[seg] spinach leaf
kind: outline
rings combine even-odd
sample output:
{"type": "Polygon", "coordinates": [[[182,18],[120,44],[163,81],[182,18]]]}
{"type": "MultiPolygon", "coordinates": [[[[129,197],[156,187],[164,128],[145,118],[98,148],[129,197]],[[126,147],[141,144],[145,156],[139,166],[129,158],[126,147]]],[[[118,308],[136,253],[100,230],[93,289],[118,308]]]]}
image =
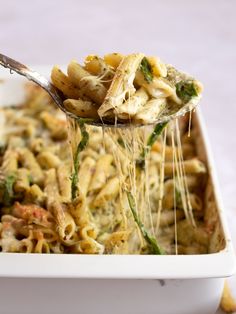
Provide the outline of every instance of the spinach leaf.
{"type": "Polygon", "coordinates": [[[120,137],[118,137],[117,141],[120,146],[124,148],[125,148],[125,144],[123,139],[120,137]]]}
{"type": "Polygon", "coordinates": [[[140,168],[144,168],[145,164],[145,158],[149,152],[152,146],[155,142],[166,126],[167,124],[167,122],[163,122],[165,123],[160,123],[156,125],[153,131],[150,135],[147,142],[146,146],[143,149],[138,160],[136,161],[136,165],[140,167],[140,168]]]}
{"type": "Polygon", "coordinates": [[[190,101],[193,97],[198,96],[198,92],[195,85],[193,81],[186,81],[182,80],[175,85],[176,89],[176,93],[178,97],[182,100],[184,104],[190,101]]]}
{"type": "Polygon", "coordinates": [[[0,155],[3,155],[6,149],[6,145],[4,143],[0,143],[0,155]]]}
{"type": "Polygon", "coordinates": [[[144,78],[148,83],[152,82],[153,78],[152,68],[150,63],[149,62],[146,57],[144,57],[141,62],[140,67],[140,69],[144,76],[144,78]]]}
{"type": "Polygon", "coordinates": [[[12,175],[8,175],[4,180],[1,185],[3,190],[3,196],[2,200],[4,205],[9,206],[11,204],[14,194],[14,192],[13,187],[16,180],[16,175],[14,174],[10,174],[12,175]]]}
{"type": "Polygon", "coordinates": [[[183,204],[182,203],[182,199],[180,190],[176,187],[175,188],[175,193],[174,191],[175,195],[175,200],[177,205],[183,204]]]}
{"type": "Polygon", "coordinates": [[[159,246],[155,237],[151,236],[144,226],[137,214],[136,206],[134,198],[132,194],[132,193],[127,191],[127,195],[128,201],[133,217],[139,228],[150,250],[151,254],[158,255],[164,255],[165,253],[163,249],[159,246]]]}
{"type": "Polygon", "coordinates": [[[87,132],[85,124],[88,121],[85,119],[79,118],[77,121],[79,125],[81,133],[81,141],[78,143],[74,158],[74,171],[71,176],[71,196],[73,201],[77,196],[78,183],[79,159],[79,155],[85,148],[86,147],[89,140],[89,133],[87,132]]]}

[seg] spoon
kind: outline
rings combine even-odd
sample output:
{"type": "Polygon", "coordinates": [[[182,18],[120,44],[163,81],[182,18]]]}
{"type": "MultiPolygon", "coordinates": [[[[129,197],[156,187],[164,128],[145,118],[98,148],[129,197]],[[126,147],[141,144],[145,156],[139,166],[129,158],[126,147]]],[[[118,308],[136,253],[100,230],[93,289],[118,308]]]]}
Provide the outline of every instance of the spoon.
{"type": "MultiPolygon", "coordinates": [[[[43,76],[37,72],[32,70],[26,66],[13,59],[6,56],[0,53],[0,65],[13,71],[25,77],[29,80],[32,81],[44,89],[51,97],[54,101],[57,106],[69,117],[77,120],[80,118],[66,109],[63,104],[64,98],[63,94],[49,81],[43,76]]],[[[185,114],[196,107],[200,99],[200,95],[192,99],[180,109],[177,105],[176,108],[157,118],[154,122],[149,124],[155,124],[164,123],[176,118],[180,116],[185,114]]],[[[132,126],[131,122],[127,123],[115,123],[112,121],[86,119],[86,123],[91,125],[123,128],[132,126]]],[[[137,124],[136,122],[135,126],[143,126],[148,124],[137,124]]]]}

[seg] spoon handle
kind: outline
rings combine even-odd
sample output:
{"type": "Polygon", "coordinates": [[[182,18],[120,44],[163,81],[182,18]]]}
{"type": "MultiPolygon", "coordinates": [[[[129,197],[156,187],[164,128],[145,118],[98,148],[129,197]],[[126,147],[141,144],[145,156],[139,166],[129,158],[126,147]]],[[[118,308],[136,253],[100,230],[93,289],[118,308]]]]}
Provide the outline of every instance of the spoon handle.
{"type": "Polygon", "coordinates": [[[25,77],[29,80],[32,81],[47,91],[59,107],[64,111],[63,102],[62,98],[58,91],[52,83],[51,83],[44,77],[35,71],[34,71],[30,69],[26,66],[13,59],[10,58],[2,54],[0,54],[0,63],[3,67],[8,68],[12,71],[13,71],[25,77]]]}

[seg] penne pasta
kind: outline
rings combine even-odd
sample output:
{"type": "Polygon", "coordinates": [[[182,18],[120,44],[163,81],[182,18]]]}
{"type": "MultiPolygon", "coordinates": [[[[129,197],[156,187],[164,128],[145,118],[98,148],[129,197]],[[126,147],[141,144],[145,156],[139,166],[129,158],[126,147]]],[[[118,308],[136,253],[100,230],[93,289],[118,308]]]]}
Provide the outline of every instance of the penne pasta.
{"type": "Polygon", "coordinates": [[[115,109],[119,108],[122,104],[125,97],[127,93],[131,97],[135,91],[133,84],[133,82],[137,68],[138,68],[142,59],[144,55],[140,53],[141,54],[132,54],[127,56],[123,58],[119,65],[117,69],[113,80],[102,105],[98,108],[98,113],[101,118],[107,115],[110,109],[115,109]]]}
{"type": "Polygon", "coordinates": [[[36,184],[33,184],[27,189],[25,195],[25,199],[30,203],[34,203],[38,205],[44,205],[45,199],[46,198],[44,193],[40,187],[36,184]]]}
{"type": "Polygon", "coordinates": [[[40,166],[32,152],[27,148],[22,148],[18,150],[19,154],[19,159],[23,166],[30,171],[31,177],[32,182],[37,184],[41,186],[44,180],[44,174],[41,167],[40,166]]]}
{"type": "Polygon", "coordinates": [[[68,99],[63,102],[64,107],[70,112],[71,112],[77,116],[80,117],[89,118],[93,118],[97,119],[98,118],[97,109],[96,105],[89,101],[86,101],[79,99],[80,100],[68,99]]]}
{"type": "Polygon", "coordinates": [[[58,66],[54,66],[51,73],[51,79],[53,83],[66,97],[76,99],[80,98],[82,94],[80,90],[75,86],[68,76],[67,76],[60,70],[58,66]]]}
{"type": "Polygon", "coordinates": [[[98,190],[102,188],[106,182],[106,181],[109,176],[111,164],[113,160],[113,156],[109,154],[107,154],[105,155],[100,157],[97,162],[96,165],[94,174],[93,174],[91,182],[89,186],[89,191],[98,190]]]}
{"type": "Polygon", "coordinates": [[[58,156],[57,156],[49,151],[43,151],[45,152],[40,152],[37,156],[37,160],[42,169],[47,169],[47,170],[51,168],[55,168],[59,167],[59,166],[61,162],[58,156]]]}
{"type": "Polygon", "coordinates": [[[135,116],[135,119],[136,121],[142,123],[140,124],[146,123],[144,122],[148,120],[151,123],[155,121],[160,114],[164,109],[166,104],[166,100],[161,98],[157,99],[154,99],[147,102],[144,106],[139,109],[135,116]]]}
{"type": "Polygon", "coordinates": [[[49,113],[45,111],[42,111],[40,115],[41,120],[42,120],[48,129],[51,133],[52,138],[56,140],[63,140],[67,138],[66,123],[66,121],[58,118],[49,113]]]}
{"type": "Polygon", "coordinates": [[[133,117],[139,110],[139,108],[144,106],[148,99],[149,98],[147,93],[146,92],[143,88],[140,88],[127,100],[119,107],[116,110],[118,116],[122,118],[124,114],[126,119],[133,117]]]}
{"type": "MultiPolygon", "coordinates": [[[[97,104],[101,104],[103,101],[105,97],[107,91],[105,87],[95,76],[93,76],[75,61],[74,60],[70,62],[70,63],[67,70],[69,78],[73,84],[79,88],[84,94],[86,96],[90,99],[97,104]]],[[[75,98],[73,97],[67,97],[70,98],[75,98]]]]}
{"type": "Polygon", "coordinates": [[[17,171],[17,178],[15,183],[14,184],[14,190],[16,193],[20,193],[25,192],[29,189],[30,185],[30,179],[31,179],[30,175],[30,171],[28,169],[24,168],[19,168],[17,171]]]}
{"type": "Polygon", "coordinates": [[[93,173],[95,169],[95,160],[89,156],[85,158],[84,161],[81,166],[78,174],[79,180],[79,185],[81,193],[85,196],[87,195],[88,190],[93,173]]]}
{"type": "Polygon", "coordinates": [[[95,75],[97,76],[99,80],[105,87],[109,87],[110,84],[114,76],[114,72],[113,70],[114,68],[110,66],[110,65],[106,63],[105,58],[103,59],[97,56],[93,55],[90,55],[86,57],[85,62],[85,67],[84,65],[85,70],[89,72],[90,74],[95,75]]]}
{"type": "Polygon", "coordinates": [[[106,54],[104,57],[104,59],[105,63],[112,67],[113,69],[117,69],[121,62],[124,57],[122,54],[118,53],[109,53],[111,54],[106,54]]]}
{"type": "Polygon", "coordinates": [[[65,201],[69,201],[71,196],[71,187],[70,174],[70,170],[68,166],[61,163],[57,169],[57,176],[59,188],[60,195],[61,195],[63,200],[65,201]]]}
{"type": "Polygon", "coordinates": [[[103,204],[113,199],[118,195],[119,191],[119,179],[116,177],[109,179],[108,181],[102,189],[98,194],[93,202],[93,204],[95,207],[105,205],[103,204]]]}
{"type": "MultiPolygon", "coordinates": [[[[183,162],[183,166],[187,175],[190,174],[199,174],[206,173],[206,167],[203,162],[202,163],[199,159],[193,158],[195,159],[185,160],[183,162]]],[[[173,167],[172,162],[166,162],[165,165],[165,174],[168,175],[173,175],[173,167]]]]}

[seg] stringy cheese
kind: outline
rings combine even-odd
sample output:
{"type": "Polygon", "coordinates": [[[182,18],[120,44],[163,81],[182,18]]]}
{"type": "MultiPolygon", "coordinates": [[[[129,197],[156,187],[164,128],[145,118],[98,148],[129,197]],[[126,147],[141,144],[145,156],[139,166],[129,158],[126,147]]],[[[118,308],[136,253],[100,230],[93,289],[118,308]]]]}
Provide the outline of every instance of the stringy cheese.
{"type": "MultiPolygon", "coordinates": [[[[131,191],[135,201],[137,213],[144,226],[150,232],[151,236],[158,238],[163,207],[164,186],[165,178],[165,163],[167,135],[170,129],[173,157],[173,173],[174,187],[173,192],[175,221],[174,219],[175,249],[176,254],[178,254],[177,240],[177,199],[182,202],[183,209],[187,220],[194,228],[195,224],[193,216],[186,179],[186,175],[184,169],[182,149],[178,119],[170,123],[169,129],[165,128],[160,138],[162,146],[162,149],[157,167],[157,185],[154,191],[151,188],[150,180],[152,168],[151,151],[144,157],[143,166],[139,166],[138,161],[152,131],[152,127],[141,127],[137,128],[132,126],[126,128],[106,127],[98,127],[102,129],[102,144],[100,150],[100,154],[112,154],[115,171],[115,175],[119,180],[119,192],[117,197],[110,204],[114,215],[113,220],[117,216],[121,217],[119,228],[120,231],[130,234],[128,241],[116,248],[116,252],[121,254],[134,253],[141,253],[147,246],[145,241],[131,213],[127,199],[127,191],[131,191]],[[153,204],[153,197],[157,197],[157,204],[153,204]]],[[[78,129],[70,128],[70,135],[72,150],[74,155],[78,143],[81,139],[78,129]]],[[[89,134],[94,127],[87,126],[89,134]]],[[[87,201],[89,202],[89,196],[87,201]]]]}

